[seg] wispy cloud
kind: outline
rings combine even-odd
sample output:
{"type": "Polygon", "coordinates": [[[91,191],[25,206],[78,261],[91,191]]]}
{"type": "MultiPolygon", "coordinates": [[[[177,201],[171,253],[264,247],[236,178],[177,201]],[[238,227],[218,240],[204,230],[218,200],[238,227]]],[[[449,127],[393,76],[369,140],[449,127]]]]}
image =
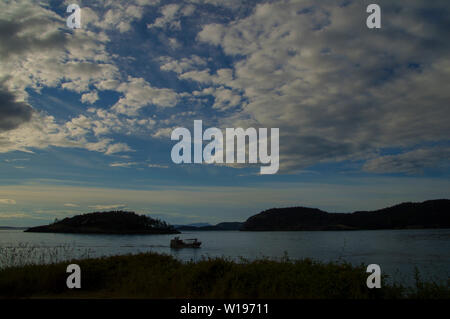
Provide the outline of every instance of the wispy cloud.
{"type": "Polygon", "coordinates": [[[65,203],[64,206],[67,207],[79,207],[79,205],[77,204],[69,203],[65,203]]]}
{"type": "Polygon", "coordinates": [[[166,169],[170,167],[168,165],[154,164],[148,164],[148,167],[151,168],[162,168],[166,169]]]}
{"type": "Polygon", "coordinates": [[[118,209],[120,209],[125,207],[128,205],[119,204],[115,204],[113,205],[93,205],[88,207],[91,208],[98,210],[118,209]]]}
{"type": "Polygon", "coordinates": [[[0,199],[0,204],[13,205],[17,204],[16,203],[16,201],[12,199],[0,199]]]}
{"type": "Polygon", "coordinates": [[[129,167],[137,165],[137,163],[135,162],[117,162],[109,164],[110,167],[114,167],[129,168],[129,167]]]}

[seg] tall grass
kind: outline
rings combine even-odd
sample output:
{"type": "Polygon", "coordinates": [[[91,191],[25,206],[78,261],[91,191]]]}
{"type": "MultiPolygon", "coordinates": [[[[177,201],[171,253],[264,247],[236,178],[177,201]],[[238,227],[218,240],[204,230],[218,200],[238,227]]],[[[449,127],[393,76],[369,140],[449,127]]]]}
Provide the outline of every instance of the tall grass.
{"type": "Polygon", "coordinates": [[[34,245],[27,243],[19,243],[18,245],[12,246],[0,246],[0,269],[11,267],[15,267],[31,265],[35,265],[50,264],[72,259],[76,256],[80,259],[89,258],[92,253],[92,250],[88,249],[81,250],[74,245],[66,244],[51,247],[45,246],[34,245]]]}
{"type": "Polygon", "coordinates": [[[23,297],[110,298],[282,298],[290,299],[295,298],[318,299],[316,298],[363,299],[394,298],[450,298],[450,282],[445,284],[425,283],[418,278],[416,286],[412,288],[387,283],[384,276],[381,289],[367,289],[366,284],[367,275],[365,265],[353,266],[347,263],[321,263],[309,259],[299,260],[290,260],[287,256],[279,261],[264,259],[253,261],[242,260],[238,262],[223,258],[204,258],[199,261],[182,262],[170,256],[153,253],[141,253],[143,254],[84,259],[40,265],[26,265],[18,267],[10,267],[0,270],[0,297],[7,298],[23,297]],[[66,286],[66,268],[69,263],[78,263],[82,271],[82,289],[69,290],[66,286]]]}

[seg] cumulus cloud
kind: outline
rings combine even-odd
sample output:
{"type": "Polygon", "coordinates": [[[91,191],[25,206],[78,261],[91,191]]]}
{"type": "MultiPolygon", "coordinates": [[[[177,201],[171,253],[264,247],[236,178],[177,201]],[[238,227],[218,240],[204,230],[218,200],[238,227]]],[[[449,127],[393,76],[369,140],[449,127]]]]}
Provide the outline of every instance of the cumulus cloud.
{"type": "Polygon", "coordinates": [[[88,103],[92,104],[96,102],[99,98],[98,96],[98,92],[94,90],[94,91],[87,93],[83,94],[81,98],[81,101],[84,103],[88,103]]]}
{"type": "Polygon", "coordinates": [[[168,56],[160,57],[159,60],[161,64],[160,69],[164,71],[172,71],[178,74],[184,73],[188,71],[195,70],[201,67],[205,67],[207,64],[207,59],[196,55],[192,55],[189,57],[182,58],[178,60],[168,56]]]}
{"type": "Polygon", "coordinates": [[[153,7],[161,2],[158,0],[133,0],[129,1],[121,0],[110,0],[94,2],[92,1],[84,0],[79,3],[83,10],[84,23],[88,26],[93,26],[105,31],[118,31],[121,33],[125,33],[132,30],[132,24],[142,18],[145,7],[153,7]]]}
{"type": "Polygon", "coordinates": [[[448,124],[450,92],[445,87],[450,80],[449,44],[445,41],[450,35],[446,17],[450,11],[446,1],[429,2],[411,1],[406,7],[395,1],[383,1],[379,3],[383,9],[383,28],[377,32],[365,28],[365,2],[349,0],[344,7],[333,1],[313,1],[305,0],[267,3],[258,4],[250,16],[224,24],[208,24],[198,33],[198,41],[222,48],[225,54],[235,59],[232,72],[227,77],[203,68],[180,73],[179,78],[197,82],[206,87],[216,86],[220,81],[226,87],[242,93],[247,103],[240,112],[222,120],[224,125],[280,127],[280,162],[282,170],[300,169],[320,162],[367,158],[380,147],[410,147],[420,142],[449,140],[450,128],[448,124]],[[424,14],[424,10],[443,13],[432,17],[424,14]]]}
{"type": "Polygon", "coordinates": [[[155,19],[155,21],[151,24],[146,25],[149,29],[154,28],[167,28],[175,30],[181,30],[181,22],[180,18],[184,16],[189,16],[193,14],[195,10],[195,6],[191,5],[170,4],[162,7],[160,11],[161,11],[161,16],[155,19]]]}
{"type": "Polygon", "coordinates": [[[159,107],[171,107],[175,106],[179,98],[178,94],[171,89],[163,88],[157,88],[153,87],[146,81],[142,78],[135,78],[130,76],[127,81],[118,86],[117,91],[124,93],[124,97],[120,98],[118,102],[112,107],[112,110],[118,113],[132,116],[137,115],[139,110],[145,106],[153,104],[159,107]]]}
{"type": "Polygon", "coordinates": [[[223,111],[228,110],[235,107],[239,107],[241,108],[245,107],[245,103],[243,100],[240,92],[221,86],[216,87],[208,87],[201,91],[194,91],[193,94],[195,96],[210,95],[214,97],[214,103],[211,108],[223,111]]]}
{"type": "Polygon", "coordinates": [[[448,124],[450,92],[444,88],[450,79],[449,44],[445,41],[450,35],[447,19],[449,8],[447,1],[439,0],[427,3],[417,0],[410,0],[407,6],[398,1],[380,1],[383,11],[383,29],[370,31],[365,26],[367,1],[347,1],[344,6],[332,0],[316,1],[308,0],[259,3],[249,10],[255,4],[236,1],[192,0],[182,3],[162,4],[160,8],[153,8],[159,1],[144,0],[82,2],[84,27],[76,32],[60,30],[66,21],[47,6],[22,1],[0,2],[0,152],[19,150],[28,152],[49,146],[82,148],[110,155],[133,150],[130,146],[117,139],[117,134],[146,134],[150,136],[168,138],[173,127],[199,116],[219,127],[280,127],[280,171],[296,171],[320,162],[350,160],[369,160],[364,169],[377,173],[381,160],[374,155],[382,148],[412,149],[422,143],[448,140],[450,129],[448,124]],[[145,7],[160,14],[148,27],[159,32],[167,31],[168,48],[162,48],[163,56],[156,59],[172,85],[177,77],[181,82],[167,89],[162,80],[156,84],[142,72],[123,72],[117,62],[122,57],[108,52],[110,42],[120,33],[132,31],[133,24],[144,17],[145,7]],[[83,104],[95,104],[107,89],[120,94],[110,109],[94,108],[63,120],[31,108],[27,95],[30,90],[38,92],[47,87],[67,90],[78,93],[83,104]],[[186,17],[186,21],[205,23],[194,27],[197,43],[183,58],[183,51],[169,58],[166,53],[183,44],[177,32],[186,17]],[[164,114],[142,119],[148,108],[164,114]],[[185,114],[172,115],[170,109],[181,104],[185,114]],[[211,7],[220,5],[220,12],[233,14],[221,17],[211,7]]]}
{"type": "MultiPolygon", "coordinates": [[[[106,51],[105,44],[110,40],[102,28],[95,29],[86,26],[99,22],[97,13],[87,6],[83,10],[84,28],[71,32],[64,31],[60,26],[65,26],[65,18],[58,15],[47,7],[34,2],[12,1],[8,3],[0,3],[0,54],[1,58],[0,83],[0,153],[16,150],[30,152],[35,148],[41,149],[51,146],[84,148],[94,151],[103,152],[108,155],[132,150],[128,145],[101,136],[122,129],[129,123],[112,115],[104,122],[99,118],[81,114],[64,123],[51,115],[32,109],[28,102],[28,93],[30,89],[39,92],[45,87],[58,87],[81,94],[81,102],[90,104],[95,103],[99,98],[97,90],[92,90],[93,86],[103,90],[116,89],[122,82],[118,69],[110,54],[106,51]],[[116,128],[117,121],[121,124],[116,128]]],[[[152,1],[138,1],[140,5],[153,5],[152,1]]],[[[133,9],[128,9],[127,14],[134,13],[133,9]]],[[[163,101],[162,96],[153,102],[163,101]]]]}

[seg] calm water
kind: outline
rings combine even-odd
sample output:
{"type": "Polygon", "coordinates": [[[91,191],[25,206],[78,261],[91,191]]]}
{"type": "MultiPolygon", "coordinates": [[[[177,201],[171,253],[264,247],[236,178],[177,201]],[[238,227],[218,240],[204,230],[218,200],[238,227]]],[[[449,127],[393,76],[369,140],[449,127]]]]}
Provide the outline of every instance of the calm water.
{"type": "Polygon", "coordinates": [[[247,232],[231,231],[187,232],[180,234],[181,238],[197,238],[203,242],[201,249],[170,250],[169,242],[173,235],[100,235],[58,234],[26,233],[16,230],[0,230],[0,252],[5,259],[6,253],[12,249],[23,252],[22,258],[36,259],[46,251],[58,251],[59,258],[67,258],[85,256],[88,252],[90,257],[152,251],[154,252],[170,254],[182,260],[199,260],[203,256],[208,257],[223,256],[235,259],[242,257],[252,259],[263,257],[281,258],[286,254],[292,259],[310,258],[322,261],[345,261],[355,264],[379,264],[383,272],[390,275],[392,280],[403,283],[412,283],[415,266],[417,267],[424,279],[431,279],[440,282],[446,281],[450,275],[450,229],[439,230],[402,230],[314,232],[247,232]],[[34,247],[31,254],[30,247],[34,247]]]}

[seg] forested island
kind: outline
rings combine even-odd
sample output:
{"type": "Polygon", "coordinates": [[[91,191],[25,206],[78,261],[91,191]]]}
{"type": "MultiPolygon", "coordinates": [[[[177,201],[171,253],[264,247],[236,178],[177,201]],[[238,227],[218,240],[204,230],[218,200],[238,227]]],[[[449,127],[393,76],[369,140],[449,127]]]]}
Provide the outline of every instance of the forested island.
{"type": "Polygon", "coordinates": [[[119,211],[111,211],[107,212],[97,212],[79,215],[69,218],[65,218],[59,221],[57,220],[53,223],[49,225],[39,226],[26,229],[25,232],[58,233],[74,233],[97,234],[174,234],[181,233],[172,226],[158,219],[154,219],[144,215],[139,215],[133,212],[119,211]]]}
{"type": "Polygon", "coordinates": [[[402,229],[439,228],[450,228],[450,200],[446,199],[439,200],[431,200],[420,203],[404,203],[383,209],[372,211],[359,211],[351,213],[329,213],[316,208],[298,207],[269,209],[251,217],[243,224],[241,230],[250,231],[281,231],[352,230],[402,229]]]}

